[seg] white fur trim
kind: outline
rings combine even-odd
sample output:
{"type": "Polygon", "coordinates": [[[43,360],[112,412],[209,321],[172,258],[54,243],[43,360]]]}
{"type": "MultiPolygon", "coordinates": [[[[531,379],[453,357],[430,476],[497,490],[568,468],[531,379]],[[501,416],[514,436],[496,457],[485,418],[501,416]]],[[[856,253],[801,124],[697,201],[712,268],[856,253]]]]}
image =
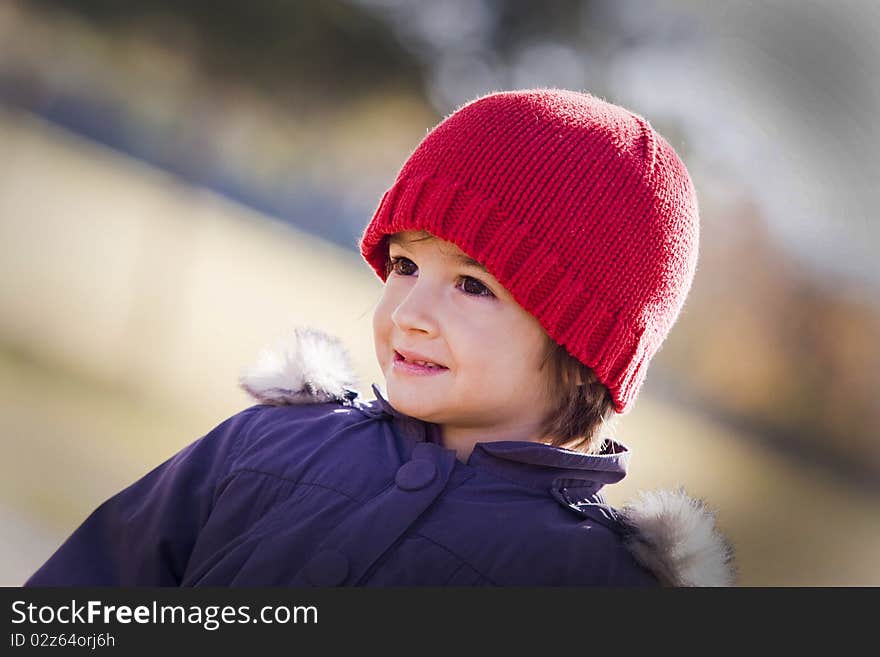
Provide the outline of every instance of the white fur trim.
{"type": "Polygon", "coordinates": [[[721,587],[734,585],[735,575],[732,546],[715,527],[715,512],[708,509],[703,501],[690,498],[680,486],[677,490],[662,490],[640,493],[639,499],[623,507],[619,512],[632,531],[626,540],[627,546],[637,561],[657,575],[663,585],[670,586],[704,586],[721,587]]]}
{"type": "Polygon", "coordinates": [[[240,386],[255,399],[263,404],[282,405],[320,403],[334,401],[346,402],[356,396],[356,378],[352,369],[347,351],[339,339],[317,329],[302,326],[295,329],[293,340],[263,350],[257,363],[239,378],[240,386]]]}

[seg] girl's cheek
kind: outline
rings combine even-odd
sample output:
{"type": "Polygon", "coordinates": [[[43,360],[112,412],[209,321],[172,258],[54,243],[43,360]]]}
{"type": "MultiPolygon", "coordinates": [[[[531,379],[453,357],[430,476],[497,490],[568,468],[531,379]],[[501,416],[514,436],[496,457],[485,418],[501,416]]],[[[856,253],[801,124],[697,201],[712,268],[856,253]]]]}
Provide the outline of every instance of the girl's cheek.
{"type": "Polygon", "coordinates": [[[392,316],[404,297],[399,289],[386,286],[376,308],[374,316],[374,322],[387,327],[392,324],[392,316]]]}

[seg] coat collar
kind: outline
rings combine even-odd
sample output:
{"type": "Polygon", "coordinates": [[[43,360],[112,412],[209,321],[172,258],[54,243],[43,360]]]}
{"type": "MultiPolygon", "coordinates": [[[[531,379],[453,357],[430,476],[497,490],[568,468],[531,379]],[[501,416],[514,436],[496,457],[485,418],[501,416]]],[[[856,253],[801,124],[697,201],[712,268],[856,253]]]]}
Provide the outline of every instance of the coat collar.
{"type": "MultiPolygon", "coordinates": [[[[631,451],[620,442],[608,441],[604,452],[597,455],[585,455],[545,445],[516,441],[477,443],[468,464],[483,467],[522,484],[550,490],[555,499],[577,513],[622,529],[624,544],[638,562],[654,573],[662,584],[669,586],[732,586],[736,577],[733,546],[716,527],[715,514],[702,500],[691,498],[683,489],[643,492],[634,500],[617,510],[605,504],[598,491],[603,484],[617,482],[625,476],[631,451]]],[[[357,401],[356,381],[347,352],[339,340],[315,329],[299,326],[291,340],[264,351],[258,363],[239,378],[240,386],[261,404],[284,405],[334,402],[355,407],[374,416],[387,414],[393,417],[402,434],[412,440],[441,443],[439,427],[399,413],[384,398],[374,384],[376,401],[372,403],[357,401]]]]}
{"type": "MultiPolygon", "coordinates": [[[[520,485],[545,491],[557,498],[564,495],[567,499],[566,504],[585,502],[592,499],[605,484],[615,483],[624,478],[631,453],[628,446],[609,439],[602,453],[589,455],[540,443],[524,441],[500,441],[476,443],[466,465],[485,470],[520,485]]],[[[383,414],[392,418],[403,434],[413,440],[431,442],[442,446],[442,432],[438,425],[420,420],[401,413],[390,404],[376,384],[371,384],[376,400],[372,404],[383,414]]]]}

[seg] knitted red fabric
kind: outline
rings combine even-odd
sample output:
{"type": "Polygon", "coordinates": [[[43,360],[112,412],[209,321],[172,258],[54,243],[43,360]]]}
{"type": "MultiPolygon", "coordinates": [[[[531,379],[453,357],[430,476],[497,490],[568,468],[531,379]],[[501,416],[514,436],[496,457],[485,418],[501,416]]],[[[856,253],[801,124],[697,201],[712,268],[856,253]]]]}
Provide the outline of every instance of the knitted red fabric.
{"type": "Polygon", "coordinates": [[[436,126],[414,150],[385,194],[359,242],[362,255],[384,282],[388,235],[402,230],[425,230],[452,243],[483,264],[559,345],[593,370],[611,392],[617,413],[627,414],[645,378],[647,367],[680,313],[692,283],[698,256],[699,222],[697,198],[687,170],[670,145],[641,116],[585,93],[544,88],[492,93],[466,103],[436,126]]]}

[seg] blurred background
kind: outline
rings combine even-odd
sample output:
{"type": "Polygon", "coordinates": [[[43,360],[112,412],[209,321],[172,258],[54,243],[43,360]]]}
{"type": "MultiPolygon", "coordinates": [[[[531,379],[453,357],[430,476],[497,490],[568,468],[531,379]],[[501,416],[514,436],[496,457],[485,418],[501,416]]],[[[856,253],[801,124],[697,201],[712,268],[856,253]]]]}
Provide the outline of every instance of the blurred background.
{"type": "Polygon", "coordinates": [[[880,8],[865,0],[713,3],[661,0],[407,0],[196,2],[188,0],[5,0],[0,5],[0,435],[0,585],[19,586],[101,502],[249,403],[236,379],[264,347],[305,323],[341,337],[357,366],[363,398],[371,399],[370,383],[384,384],[372,350],[371,315],[382,285],[357,253],[357,238],[404,160],[429,129],[466,100],[494,90],[550,85],[587,91],[645,115],[684,158],[699,191],[702,219],[700,260],[694,286],[681,317],[651,367],[637,405],[617,426],[617,437],[635,450],[628,478],[605,490],[613,504],[623,503],[640,490],[682,485],[717,511],[718,524],[735,546],[742,586],[880,585],[880,259],[880,184],[880,46],[880,8]]]}

